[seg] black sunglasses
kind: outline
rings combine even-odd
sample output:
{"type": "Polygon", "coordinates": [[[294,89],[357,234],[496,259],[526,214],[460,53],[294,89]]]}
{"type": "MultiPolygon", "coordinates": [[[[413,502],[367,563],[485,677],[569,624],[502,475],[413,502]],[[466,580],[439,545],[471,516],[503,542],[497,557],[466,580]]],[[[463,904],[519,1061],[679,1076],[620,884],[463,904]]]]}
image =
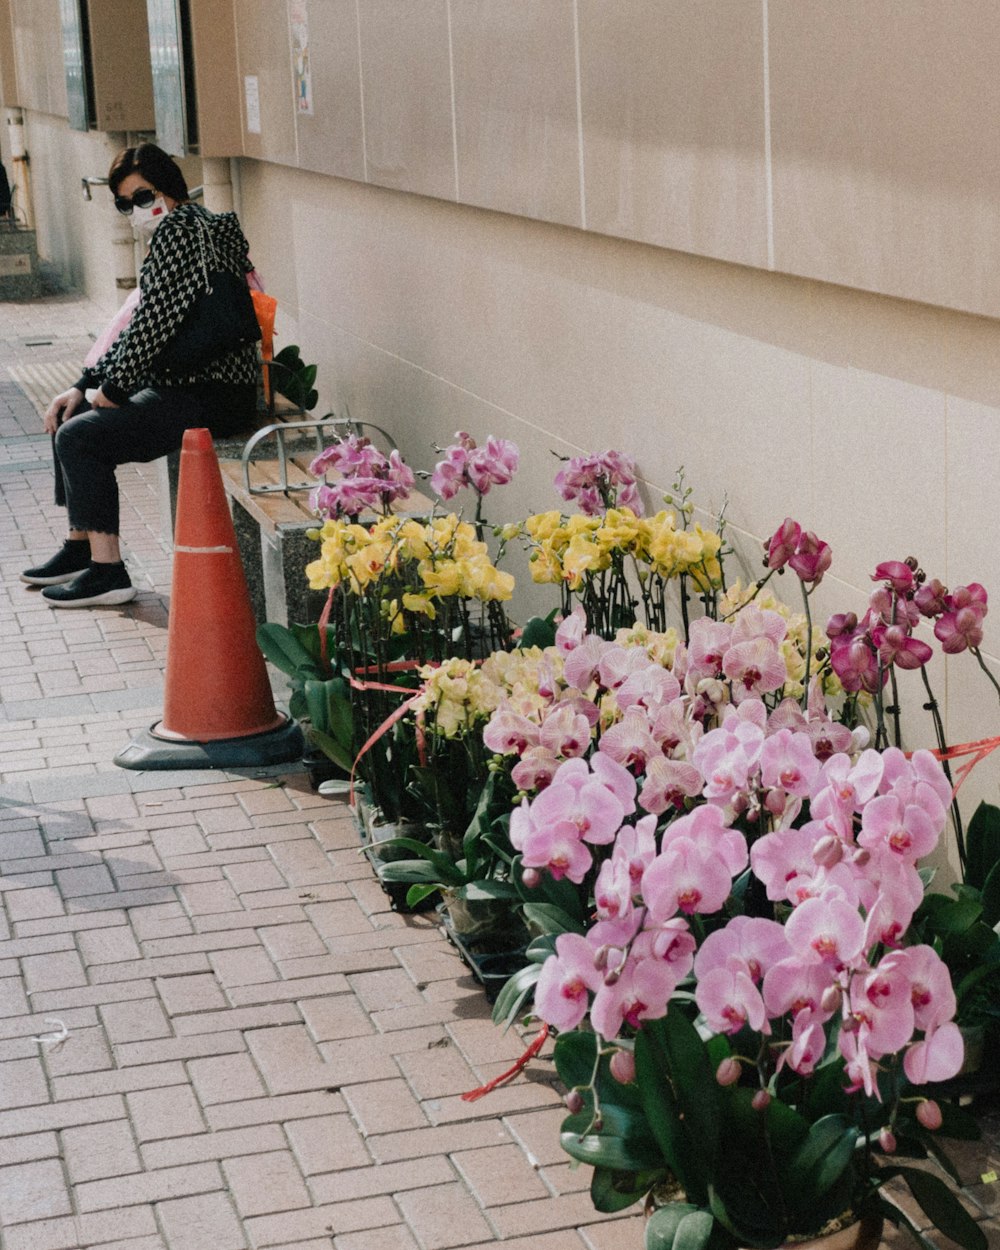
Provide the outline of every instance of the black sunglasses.
{"type": "Polygon", "coordinates": [[[157,192],[148,188],[140,188],[130,197],[114,196],[114,205],[118,212],[124,215],[131,215],[134,208],[144,209],[150,207],[156,198],[157,192]]]}

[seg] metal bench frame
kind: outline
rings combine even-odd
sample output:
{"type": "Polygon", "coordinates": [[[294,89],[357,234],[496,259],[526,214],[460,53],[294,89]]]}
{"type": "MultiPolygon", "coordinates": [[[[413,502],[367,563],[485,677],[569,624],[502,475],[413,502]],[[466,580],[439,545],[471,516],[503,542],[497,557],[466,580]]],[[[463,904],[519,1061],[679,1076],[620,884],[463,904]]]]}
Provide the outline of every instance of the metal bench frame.
{"type": "Polygon", "coordinates": [[[302,438],[302,432],[313,435],[318,455],[333,439],[353,435],[371,437],[369,432],[377,434],[390,450],[396,450],[396,444],[387,432],[370,422],[358,422],[349,417],[339,417],[329,414],[318,420],[274,423],[257,430],[246,443],[241,456],[244,488],[249,495],[279,493],[287,495],[314,489],[316,482],[290,482],[288,470],[290,453],[285,439],[288,432],[296,432],[296,438],[302,438]],[[262,444],[273,437],[276,455],[266,457],[277,461],[279,479],[278,483],[251,483],[250,466],[254,458],[253,453],[262,444]]]}

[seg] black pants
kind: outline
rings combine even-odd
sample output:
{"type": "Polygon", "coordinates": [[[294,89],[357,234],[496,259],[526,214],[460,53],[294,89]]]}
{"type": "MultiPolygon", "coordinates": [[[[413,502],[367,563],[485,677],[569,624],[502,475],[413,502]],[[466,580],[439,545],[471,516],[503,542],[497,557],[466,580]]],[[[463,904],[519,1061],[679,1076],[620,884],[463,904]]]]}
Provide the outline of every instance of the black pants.
{"type": "Polygon", "coordinates": [[[228,437],[252,428],[256,405],[255,386],[208,383],[195,386],[149,389],[138,392],[120,407],[92,409],[87,405],[62,424],[53,439],[56,505],[67,507],[70,529],[114,535],[119,534],[119,497],[115,469],[120,464],[151,461],[180,448],[186,429],[208,427],[215,437],[228,437]]]}

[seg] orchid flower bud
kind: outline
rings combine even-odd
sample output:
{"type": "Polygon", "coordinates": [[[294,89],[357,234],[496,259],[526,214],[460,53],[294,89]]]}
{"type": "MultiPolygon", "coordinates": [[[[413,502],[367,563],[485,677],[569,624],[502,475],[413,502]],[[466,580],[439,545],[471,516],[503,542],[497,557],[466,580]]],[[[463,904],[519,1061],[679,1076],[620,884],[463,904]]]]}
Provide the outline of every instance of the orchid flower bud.
{"type": "Polygon", "coordinates": [[[630,1051],[624,1050],[617,1050],[611,1057],[609,1066],[611,1074],[615,1080],[622,1084],[630,1084],[636,1080],[636,1066],[634,1054],[630,1051]]]}
{"type": "Polygon", "coordinates": [[[889,1127],[884,1127],[879,1134],[879,1148],[886,1154],[894,1154],[898,1145],[894,1134],[889,1127]]]}
{"type": "Polygon", "coordinates": [[[537,888],[541,881],[541,874],[537,868],[525,868],[522,873],[522,881],[524,886],[529,889],[537,888]]]}
{"type": "Polygon", "coordinates": [[[584,1100],[578,1089],[571,1089],[565,1096],[564,1101],[567,1108],[571,1114],[577,1114],[584,1108],[584,1100]]]}
{"type": "Polygon", "coordinates": [[[760,1089],[754,1094],[751,1105],[754,1110],[758,1112],[762,1112],[766,1110],[770,1104],[771,1100],[771,1095],[767,1089],[760,1089]]]}
{"type": "Polygon", "coordinates": [[[813,846],[812,857],[817,866],[825,868],[830,868],[839,863],[843,856],[844,846],[842,840],[834,835],[827,835],[817,840],[813,846]]]}
{"type": "Polygon", "coordinates": [[[853,864],[860,868],[866,867],[871,858],[870,850],[859,848],[853,854],[851,858],[853,864]]]}
{"type": "Polygon", "coordinates": [[[716,1070],[716,1080],[719,1085],[726,1086],[734,1084],[740,1079],[741,1067],[739,1061],[732,1057],[727,1057],[721,1061],[716,1070]]]}
{"type": "Polygon", "coordinates": [[[833,984],[826,987],[822,993],[820,1000],[820,1005],[823,1011],[833,1014],[839,1010],[843,999],[843,993],[839,985],[833,984]]]}
{"type": "Polygon", "coordinates": [[[918,1105],[916,1111],[916,1117],[919,1123],[925,1128],[932,1131],[939,1129],[943,1122],[943,1116],[939,1105],[935,1100],[924,1099],[918,1105]]]}

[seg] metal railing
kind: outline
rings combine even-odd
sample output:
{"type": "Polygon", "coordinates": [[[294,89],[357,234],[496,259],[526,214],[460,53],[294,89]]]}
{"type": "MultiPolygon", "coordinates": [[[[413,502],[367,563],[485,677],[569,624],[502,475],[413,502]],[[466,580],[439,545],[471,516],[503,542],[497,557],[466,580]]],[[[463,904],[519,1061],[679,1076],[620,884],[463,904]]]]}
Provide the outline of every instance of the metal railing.
{"type": "Polygon", "coordinates": [[[371,433],[377,434],[392,451],[397,445],[388,433],[372,423],[358,422],[349,417],[335,417],[331,414],[318,420],[295,422],[277,422],[259,429],[247,442],[242,453],[243,482],[247,493],[251,495],[282,493],[286,495],[310,491],[317,485],[317,481],[293,482],[289,480],[289,457],[302,453],[302,447],[289,449],[285,436],[290,432],[297,432],[298,440],[313,441],[317,455],[333,440],[354,434],[367,436],[371,433]],[[275,440],[279,482],[252,483],[250,473],[254,450],[271,437],[275,440]]]}

